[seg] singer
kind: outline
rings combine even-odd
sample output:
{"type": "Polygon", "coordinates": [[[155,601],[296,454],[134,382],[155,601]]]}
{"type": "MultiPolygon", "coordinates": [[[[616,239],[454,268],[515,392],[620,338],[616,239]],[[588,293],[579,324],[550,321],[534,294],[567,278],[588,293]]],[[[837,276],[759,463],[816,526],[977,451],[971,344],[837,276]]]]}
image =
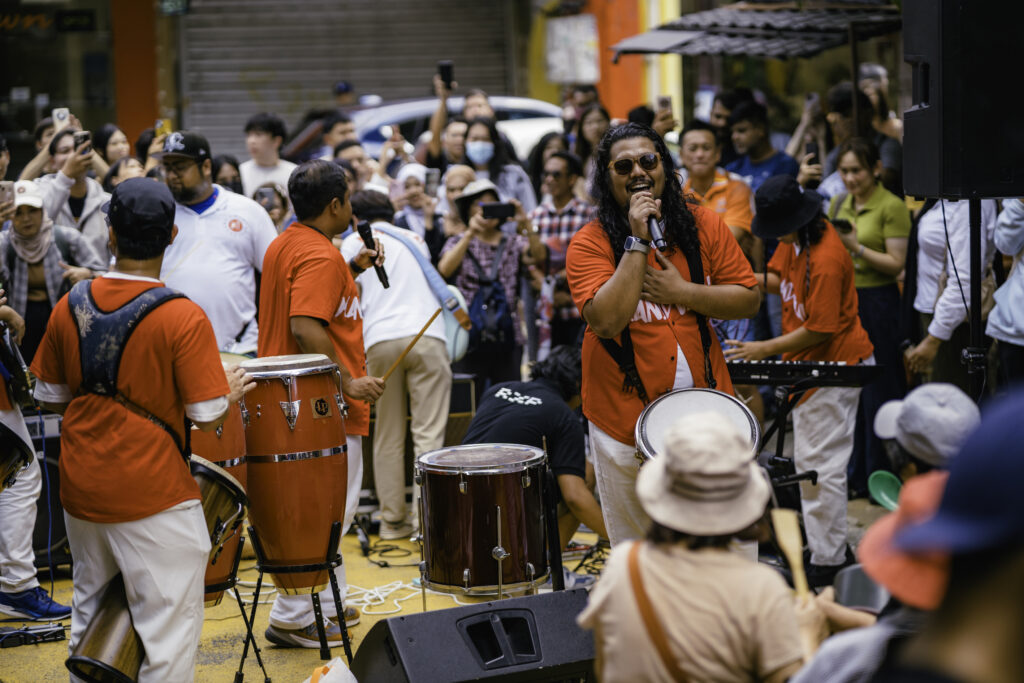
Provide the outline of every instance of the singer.
{"type": "Polygon", "coordinates": [[[637,419],[648,401],[675,389],[710,387],[733,393],[722,350],[706,318],[735,319],[753,316],[761,302],[754,274],[731,232],[716,212],[686,203],[668,151],[661,137],[649,127],[632,123],[610,129],[598,145],[591,193],[598,203],[598,220],[587,224],[574,236],[567,253],[567,278],[575,302],[587,324],[582,351],[582,409],[589,422],[595,469],[606,527],[612,544],[645,534],[650,522],[635,494],[637,464],[633,434],[637,419]],[[664,253],[652,250],[650,218],[663,225],[664,253]]]}

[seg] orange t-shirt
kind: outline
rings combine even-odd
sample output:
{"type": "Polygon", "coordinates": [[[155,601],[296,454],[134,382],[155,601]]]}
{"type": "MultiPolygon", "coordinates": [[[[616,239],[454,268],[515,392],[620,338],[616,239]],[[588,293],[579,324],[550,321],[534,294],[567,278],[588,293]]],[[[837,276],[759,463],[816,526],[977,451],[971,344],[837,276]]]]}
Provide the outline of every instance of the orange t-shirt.
{"type": "Polygon", "coordinates": [[[9,410],[13,409],[8,393],[8,392],[4,378],[0,375],[0,410],[9,410]]]}
{"type": "MultiPolygon", "coordinates": [[[[696,316],[687,309],[640,300],[629,326],[637,367],[648,396],[652,399],[671,390],[675,381],[677,345],[683,351],[696,387],[705,386],[704,359],[696,316]]],[[[617,365],[600,343],[595,333],[588,326],[584,338],[582,352],[583,373],[582,384],[583,413],[604,432],[623,443],[634,444],[633,429],[644,405],[635,392],[622,391],[623,377],[617,365]]],[[[756,281],[750,266],[729,229],[716,213],[692,204],[689,208],[696,217],[705,282],[710,285],[738,284],[747,287],[755,287],[756,281]]],[[[574,301],[581,313],[584,306],[613,275],[616,268],[613,250],[608,237],[597,221],[583,227],[573,238],[568,249],[567,277],[574,301]]],[[[710,349],[711,366],[719,390],[732,394],[732,384],[720,345],[713,330],[709,330],[712,341],[710,349]]],[[[686,258],[681,251],[674,249],[667,256],[686,280],[690,279],[686,258]]],[[[653,251],[648,256],[648,265],[658,267],[653,251]]]]}
{"type": "MultiPolygon", "coordinates": [[[[366,374],[361,315],[357,286],[341,253],[326,236],[314,229],[294,222],[272,242],[265,255],[260,298],[258,356],[286,355],[303,353],[291,332],[290,319],[297,316],[307,316],[323,322],[339,358],[354,379],[366,374]]],[[[369,436],[369,404],[346,397],[349,412],[345,422],[346,435],[369,436]]]]}
{"type": "MultiPolygon", "coordinates": [[[[71,515],[95,523],[118,523],[143,519],[187,500],[200,499],[199,490],[175,443],[163,429],[111,399],[93,393],[74,397],[65,411],[61,433],[61,501],[71,515]]],[[[184,405],[222,397],[229,393],[212,326],[200,307],[188,299],[176,299],[165,302],[143,318],[127,341],[121,359],[117,385],[121,393],[171,426],[184,442],[184,405]]],[[[66,386],[76,395],[82,379],[78,332],[65,295],[55,306],[31,369],[41,381],[66,386]]],[[[97,306],[104,311],[114,311],[143,292],[160,285],[156,282],[101,277],[92,282],[91,291],[97,306]]]]}
{"type": "Polygon", "coordinates": [[[691,187],[691,183],[689,177],[685,182],[683,190],[685,194],[691,194],[699,201],[701,205],[714,211],[722,218],[727,226],[738,227],[750,233],[753,214],[751,199],[751,192],[749,186],[741,180],[731,177],[729,173],[716,170],[715,179],[706,194],[702,196],[691,187]]]}
{"type": "Polygon", "coordinates": [[[796,351],[783,353],[783,360],[837,361],[855,364],[872,356],[873,347],[859,320],[857,295],[854,283],[854,269],[850,255],[829,223],[819,243],[797,253],[794,245],[780,243],[767,267],[781,277],[780,289],[783,302],[782,321],[783,334],[788,333],[802,326],[811,331],[830,334],[830,338],[819,344],[796,351]],[[810,285],[808,290],[806,273],[810,258],[810,285]]]}

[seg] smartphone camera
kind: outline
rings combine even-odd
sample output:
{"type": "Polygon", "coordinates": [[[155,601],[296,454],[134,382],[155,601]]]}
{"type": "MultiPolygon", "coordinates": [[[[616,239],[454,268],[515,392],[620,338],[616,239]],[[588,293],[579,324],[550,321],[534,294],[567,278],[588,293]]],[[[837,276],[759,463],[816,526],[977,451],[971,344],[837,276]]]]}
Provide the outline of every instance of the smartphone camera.
{"type": "MultiPolygon", "coordinates": [[[[78,131],[73,134],[73,140],[74,148],[77,149],[83,144],[91,142],[91,133],[88,131],[78,131]]],[[[83,155],[90,154],[92,150],[91,144],[81,152],[83,155]]]]}
{"type": "Polygon", "coordinates": [[[446,88],[450,90],[453,82],[453,62],[450,60],[442,60],[438,62],[438,73],[446,88]]]}
{"type": "Polygon", "coordinates": [[[434,168],[428,168],[426,174],[424,192],[428,197],[432,197],[436,196],[440,181],[440,169],[434,168]]]}
{"type": "Polygon", "coordinates": [[[843,234],[847,234],[853,231],[853,226],[848,220],[837,218],[831,220],[831,222],[836,229],[838,231],[843,234]]]}
{"type": "Polygon", "coordinates": [[[482,217],[486,219],[511,219],[515,214],[515,206],[509,203],[491,202],[481,203],[482,211],[482,217]]]}

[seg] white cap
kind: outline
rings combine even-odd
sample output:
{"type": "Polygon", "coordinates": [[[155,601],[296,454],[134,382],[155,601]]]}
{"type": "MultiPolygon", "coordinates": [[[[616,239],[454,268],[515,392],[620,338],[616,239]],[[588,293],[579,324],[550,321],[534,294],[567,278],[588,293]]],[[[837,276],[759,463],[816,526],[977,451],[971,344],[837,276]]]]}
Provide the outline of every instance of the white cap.
{"type": "Polygon", "coordinates": [[[956,454],[967,437],[980,424],[980,412],[976,404],[957,386],[946,383],[927,383],[910,391],[903,400],[889,401],[882,405],[876,414],[874,428],[876,435],[883,439],[894,439],[910,453],[931,466],[946,468],[950,459],[956,454]]]}
{"type": "Polygon", "coordinates": [[[41,209],[43,206],[43,197],[38,185],[32,181],[17,181],[14,185],[14,204],[15,208],[25,205],[41,209]]]}

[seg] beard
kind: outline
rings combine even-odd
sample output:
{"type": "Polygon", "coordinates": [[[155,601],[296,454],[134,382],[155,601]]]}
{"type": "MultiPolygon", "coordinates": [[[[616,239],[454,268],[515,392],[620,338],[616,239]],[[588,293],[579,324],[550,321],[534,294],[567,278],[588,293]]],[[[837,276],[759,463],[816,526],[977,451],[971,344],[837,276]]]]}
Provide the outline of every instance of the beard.
{"type": "Polygon", "coordinates": [[[178,202],[186,205],[197,202],[204,189],[202,185],[188,187],[181,185],[176,187],[168,185],[174,199],[178,202]]]}

